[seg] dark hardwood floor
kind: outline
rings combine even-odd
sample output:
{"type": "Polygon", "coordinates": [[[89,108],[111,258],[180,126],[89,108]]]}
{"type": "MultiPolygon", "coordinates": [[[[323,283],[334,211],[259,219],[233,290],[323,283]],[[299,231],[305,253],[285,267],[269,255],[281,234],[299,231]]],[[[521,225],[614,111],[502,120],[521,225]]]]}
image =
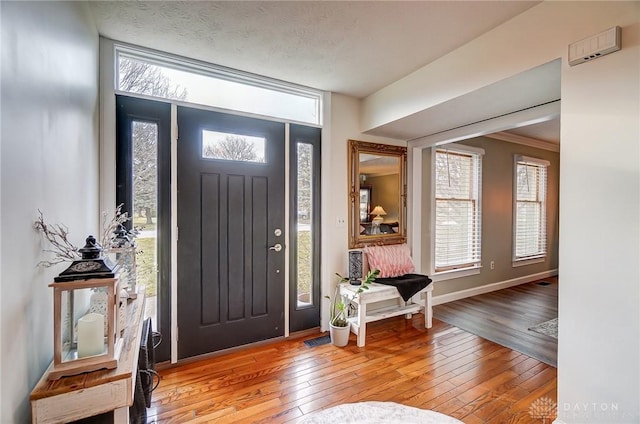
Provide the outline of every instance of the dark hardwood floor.
{"type": "Polygon", "coordinates": [[[556,276],[542,280],[452,302],[434,307],[434,316],[443,321],[494,342],[526,354],[550,365],[557,366],[557,339],[527,329],[558,316],[558,280],[556,276]],[[550,285],[540,285],[539,282],[548,282],[550,285]]]}
{"type": "Polygon", "coordinates": [[[366,347],[357,348],[353,334],[347,348],[338,348],[328,344],[309,348],[302,342],[318,335],[280,341],[162,370],[160,385],[153,394],[153,402],[149,412],[148,423],[279,423],[299,421],[307,414],[339,404],[371,400],[395,402],[448,414],[467,423],[540,423],[541,419],[530,417],[529,408],[537,399],[547,398],[556,403],[556,369],[544,363],[435,319],[433,328],[425,330],[423,315],[417,314],[410,320],[397,317],[368,324],[366,347]]]}

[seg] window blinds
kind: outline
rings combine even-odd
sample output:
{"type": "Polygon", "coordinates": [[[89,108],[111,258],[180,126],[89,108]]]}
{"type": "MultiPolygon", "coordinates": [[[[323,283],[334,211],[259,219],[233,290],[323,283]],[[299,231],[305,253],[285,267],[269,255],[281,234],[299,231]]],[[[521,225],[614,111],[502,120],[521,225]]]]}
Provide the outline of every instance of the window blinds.
{"type": "Polygon", "coordinates": [[[516,185],[514,197],[515,201],[514,210],[514,261],[544,257],[547,251],[546,240],[546,203],[547,181],[547,168],[550,162],[539,159],[522,156],[515,156],[515,181],[516,185]]]}
{"type": "Polygon", "coordinates": [[[435,272],[476,266],[480,266],[481,240],[481,209],[480,205],[481,165],[480,154],[458,151],[437,149],[435,155],[435,272]]]}

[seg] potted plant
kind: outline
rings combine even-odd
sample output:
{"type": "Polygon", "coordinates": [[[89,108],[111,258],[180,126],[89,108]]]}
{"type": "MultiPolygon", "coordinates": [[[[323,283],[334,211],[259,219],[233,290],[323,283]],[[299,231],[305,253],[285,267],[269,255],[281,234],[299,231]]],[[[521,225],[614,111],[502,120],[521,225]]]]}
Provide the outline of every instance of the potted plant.
{"type": "Polygon", "coordinates": [[[380,272],[378,269],[369,271],[357,290],[350,295],[344,295],[340,293],[339,285],[349,281],[349,278],[341,276],[340,274],[336,273],[339,279],[333,298],[326,296],[325,297],[330,300],[330,314],[329,321],[331,342],[336,346],[342,347],[348,344],[350,329],[350,325],[348,321],[348,305],[362,292],[369,289],[369,285],[376,279],[380,272]]]}

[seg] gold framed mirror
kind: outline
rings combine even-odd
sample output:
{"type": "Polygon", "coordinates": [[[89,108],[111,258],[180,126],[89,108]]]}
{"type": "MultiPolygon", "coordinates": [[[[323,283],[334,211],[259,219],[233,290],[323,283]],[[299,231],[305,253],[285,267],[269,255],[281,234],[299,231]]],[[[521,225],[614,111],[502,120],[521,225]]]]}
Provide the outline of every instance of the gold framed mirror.
{"type": "Polygon", "coordinates": [[[348,140],[349,166],[349,248],[359,248],[369,245],[400,244],[406,242],[406,165],[407,151],[406,147],[397,146],[366,142],[355,140],[348,140]]]}

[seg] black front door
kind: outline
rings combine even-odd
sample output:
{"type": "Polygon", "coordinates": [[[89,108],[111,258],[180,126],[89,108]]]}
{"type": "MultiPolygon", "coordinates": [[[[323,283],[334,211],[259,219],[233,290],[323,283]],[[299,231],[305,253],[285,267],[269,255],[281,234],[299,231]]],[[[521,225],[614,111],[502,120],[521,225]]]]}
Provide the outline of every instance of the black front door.
{"type": "Polygon", "coordinates": [[[280,123],[182,107],[178,107],[178,284],[178,357],[184,358],[284,335],[284,262],[285,258],[284,219],[284,159],[285,125],[280,123]]]}

